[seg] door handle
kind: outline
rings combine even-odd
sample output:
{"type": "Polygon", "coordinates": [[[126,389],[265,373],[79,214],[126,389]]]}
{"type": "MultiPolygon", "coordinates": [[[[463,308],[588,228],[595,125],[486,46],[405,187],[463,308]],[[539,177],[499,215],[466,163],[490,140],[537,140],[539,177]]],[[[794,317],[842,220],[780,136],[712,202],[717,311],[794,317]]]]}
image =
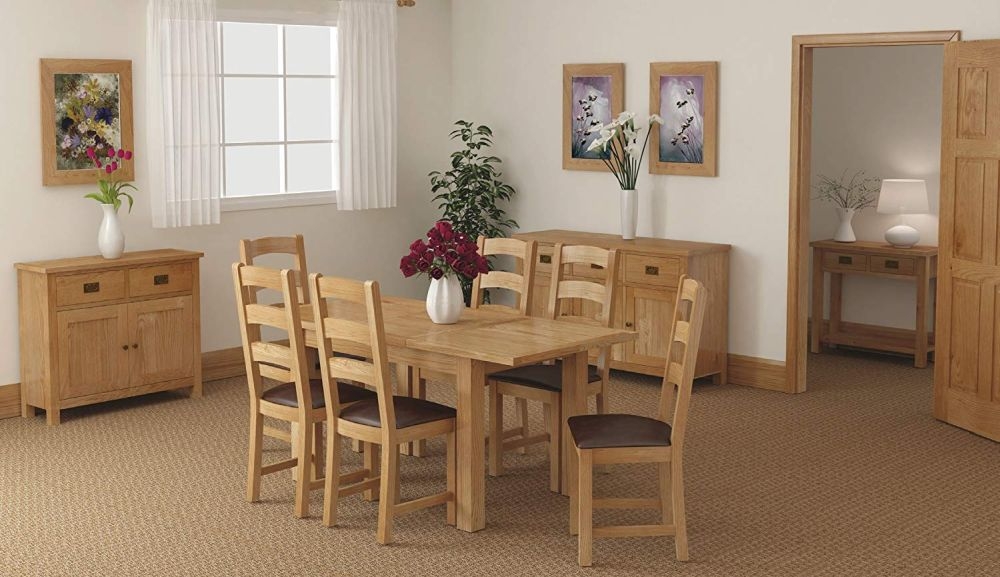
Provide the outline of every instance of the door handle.
{"type": "Polygon", "coordinates": [[[658,276],[659,272],[659,268],[656,266],[645,266],[645,274],[648,275],[654,276],[658,276]]]}
{"type": "Polygon", "coordinates": [[[100,282],[91,282],[83,284],[83,291],[85,294],[98,293],[100,290],[100,282]]]}
{"type": "Polygon", "coordinates": [[[169,274],[161,274],[159,275],[154,275],[153,282],[154,286],[165,285],[169,284],[169,274]]]}
{"type": "Polygon", "coordinates": [[[633,323],[631,322],[626,322],[625,325],[626,328],[631,328],[633,327],[633,323]]]}
{"type": "Polygon", "coordinates": [[[127,351],[129,348],[130,347],[126,344],[122,346],[122,350],[127,351]]]}

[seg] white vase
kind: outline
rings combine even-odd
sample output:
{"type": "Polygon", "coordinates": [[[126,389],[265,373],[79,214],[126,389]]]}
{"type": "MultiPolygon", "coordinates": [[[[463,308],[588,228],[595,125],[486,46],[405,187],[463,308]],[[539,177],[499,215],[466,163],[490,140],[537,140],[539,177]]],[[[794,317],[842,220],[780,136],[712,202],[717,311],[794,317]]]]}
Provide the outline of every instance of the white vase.
{"type": "Polygon", "coordinates": [[[852,226],[852,222],[856,209],[852,208],[845,208],[837,207],[836,209],[839,220],[839,224],[833,238],[836,242],[856,242],[856,237],[852,226]]]}
{"type": "Polygon", "coordinates": [[[122,256],[124,249],[124,235],[121,228],[117,212],[113,204],[101,204],[104,215],[98,234],[98,245],[101,255],[106,259],[116,259],[122,256]]]}
{"type": "Polygon", "coordinates": [[[431,320],[437,324],[453,324],[457,322],[465,305],[461,284],[457,276],[447,276],[440,279],[432,279],[428,291],[426,301],[426,311],[431,320]]]}
{"type": "Polygon", "coordinates": [[[621,235],[624,240],[631,240],[635,238],[637,223],[637,213],[638,209],[637,198],[637,191],[633,189],[631,190],[621,190],[620,203],[620,217],[621,235]]]}

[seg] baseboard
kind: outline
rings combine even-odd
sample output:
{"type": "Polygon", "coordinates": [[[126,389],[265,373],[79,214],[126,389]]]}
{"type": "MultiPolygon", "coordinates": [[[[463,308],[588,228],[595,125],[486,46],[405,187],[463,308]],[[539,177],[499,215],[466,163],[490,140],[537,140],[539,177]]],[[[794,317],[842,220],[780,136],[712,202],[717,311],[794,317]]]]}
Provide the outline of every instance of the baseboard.
{"type": "Polygon", "coordinates": [[[0,419],[10,418],[20,416],[21,412],[21,406],[20,383],[8,384],[0,387],[0,419]]]}
{"type": "Polygon", "coordinates": [[[207,382],[241,376],[245,375],[245,365],[242,346],[228,349],[206,352],[202,354],[202,381],[207,382]]]}
{"type": "Polygon", "coordinates": [[[769,390],[787,392],[786,379],[786,367],[785,362],[761,358],[732,354],[728,355],[728,382],[732,384],[747,386],[769,390]]]}

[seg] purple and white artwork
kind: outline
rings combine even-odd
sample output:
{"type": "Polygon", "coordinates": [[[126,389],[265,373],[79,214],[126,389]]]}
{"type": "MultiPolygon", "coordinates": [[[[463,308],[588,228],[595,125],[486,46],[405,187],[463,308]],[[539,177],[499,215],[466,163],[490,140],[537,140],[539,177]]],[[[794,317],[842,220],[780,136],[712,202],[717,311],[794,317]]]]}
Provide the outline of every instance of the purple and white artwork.
{"type": "Polygon", "coordinates": [[[698,75],[662,75],[660,79],[660,92],[659,115],[664,119],[660,127],[658,157],[660,162],[683,163],[694,163],[699,164],[704,162],[705,134],[704,107],[704,91],[705,77],[698,75]]]}
{"type": "Polygon", "coordinates": [[[611,107],[612,87],[612,76],[573,76],[572,81],[572,106],[571,110],[572,118],[572,142],[571,153],[573,159],[600,159],[607,156],[607,152],[589,151],[588,146],[600,135],[596,132],[591,134],[589,130],[597,125],[610,123],[612,119],[611,107]]]}

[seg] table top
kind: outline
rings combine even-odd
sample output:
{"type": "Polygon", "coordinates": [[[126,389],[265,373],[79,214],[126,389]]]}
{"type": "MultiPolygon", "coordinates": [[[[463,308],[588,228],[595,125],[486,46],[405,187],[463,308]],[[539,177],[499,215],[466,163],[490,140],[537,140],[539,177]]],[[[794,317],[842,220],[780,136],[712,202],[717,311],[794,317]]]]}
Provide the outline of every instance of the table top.
{"type": "Polygon", "coordinates": [[[590,245],[599,246],[608,249],[655,252],[667,252],[688,255],[722,252],[729,252],[732,247],[728,244],[701,242],[643,237],[627,240],[622,239],[619,235],[563,230],[545,230],[530,232],[517,232],[512,237],[523,240],[534,240],[540,243],[563,243],[569,245],[590,245]]]}
{"type": "Polygon", "coordinates": [[[884,242],[870,241],[840,242],[831,239],[812,241],[810,246],[827,250],[873,254],[881,254],[897,256],[908,256],[921,257],[934,256],[938,254],[938,246],[918,245],[908,248],[896,247],[884,242]]]}
{"type": "Polygon", "coordinates": [[[160,249],[156,250],[127,252],[117,259],[106,259],[99,255],[95,256],[75,257],[42,261],[15,263],[15,268],[19,270],[48,274],[88,271],[94,269],[120,268],[153,264],[175,261],[194,260],[203,257],[203,253],[199,252],[176,249],[160,249]]]}

